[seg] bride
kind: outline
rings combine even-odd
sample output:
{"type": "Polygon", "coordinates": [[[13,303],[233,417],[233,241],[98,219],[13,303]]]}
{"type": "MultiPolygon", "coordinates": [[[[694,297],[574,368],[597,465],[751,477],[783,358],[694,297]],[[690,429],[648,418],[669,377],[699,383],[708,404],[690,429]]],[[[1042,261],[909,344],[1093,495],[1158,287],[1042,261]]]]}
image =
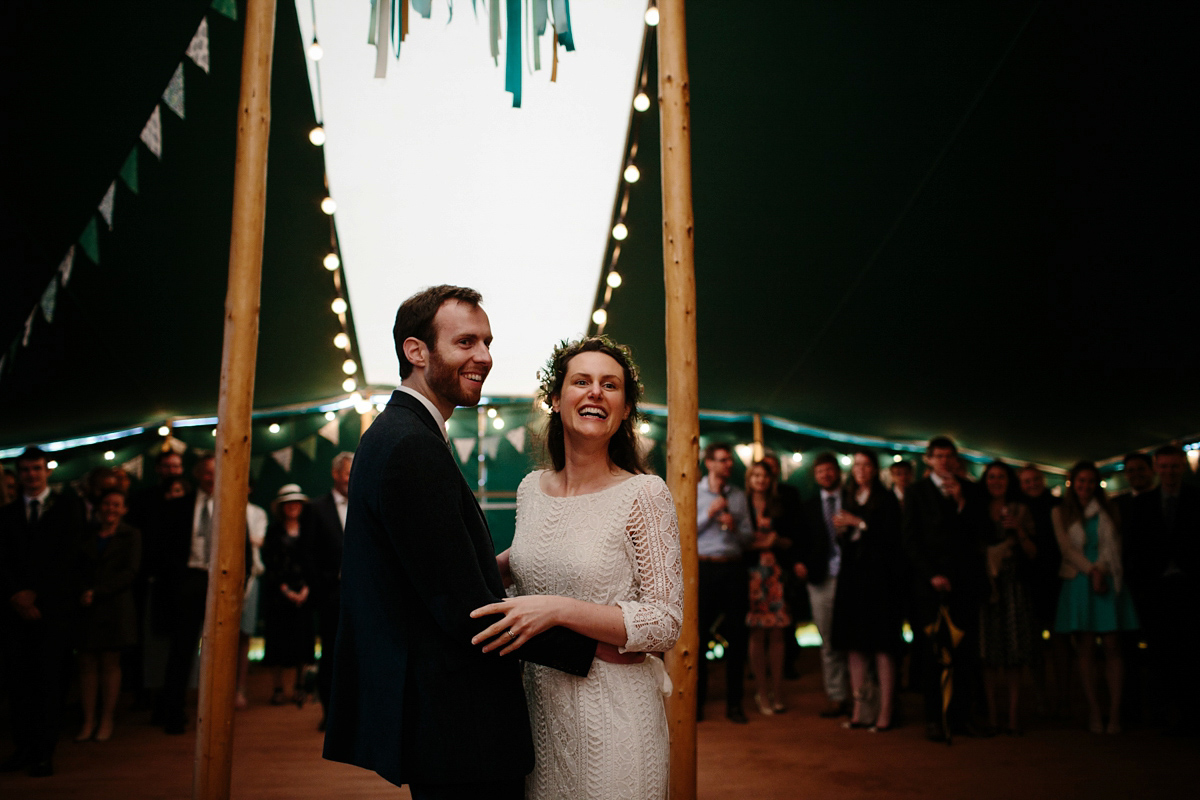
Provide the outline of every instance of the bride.
{"type": "MultiPolygon", "coordinates": [[[[660,653],[674,646],[682,625],[682,581],[678,526],[673,501],[663,480],[648,473],[638,452],[634,425],[641,388],[628,350],[604,337],[591,337],[557,347],[543,373],[539,398],[551,406],[546,443],[553,469],[532,472],[518,489],[516,531],[512,547],[497,557],[501,572],[521,596],[478,608],[471,616],[504,615],[472,640],[487,652],[501,647],[501,655],[515,653],[533,635],[559,624],[629,653],[660,653]]],[[[526,662],[524,676],[536,752],[535,770],[526,778],[526,797],[549,800],[588,798],[592,800],[666,798],[668,780],[668,733],[662,695],[670,686],[661,661],[653,656],[625,665],[594,660],[589,676],[581,678],[526,662]]]]}

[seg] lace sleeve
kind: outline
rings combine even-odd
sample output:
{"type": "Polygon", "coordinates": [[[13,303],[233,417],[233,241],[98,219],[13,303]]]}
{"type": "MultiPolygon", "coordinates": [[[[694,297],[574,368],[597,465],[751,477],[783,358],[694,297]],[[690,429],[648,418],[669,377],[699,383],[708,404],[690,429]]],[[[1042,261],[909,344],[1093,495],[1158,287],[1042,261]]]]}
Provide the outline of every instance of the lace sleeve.
{"type": "Polygon", "coordinates": [[[683,584],[679,532],[674,503],[665,483],[660,478],[642,481],[636,493],[626,527],[635,561],[636,600],[616,602],[622,610],[627,637],[623,652],[658,652],[670,649],[675,643],[681,631],[683,614],[682,601],[683,584]]]}

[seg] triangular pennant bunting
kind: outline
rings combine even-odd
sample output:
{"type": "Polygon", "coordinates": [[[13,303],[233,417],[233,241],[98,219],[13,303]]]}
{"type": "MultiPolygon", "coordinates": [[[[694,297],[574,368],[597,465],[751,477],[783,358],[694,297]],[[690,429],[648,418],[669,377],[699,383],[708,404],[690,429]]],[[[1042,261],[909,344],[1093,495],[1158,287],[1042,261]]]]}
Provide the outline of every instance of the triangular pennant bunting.
{"type": "Polygon", "coordinates": [[[140,139],[155,156],[161,160],[162,146],[162,141],[161,118],[159,106],[156,104],[151,114],[140,135],[140,139]]]}
{"type": "Polygon", "coordinates": [[[162,96],[164,103],[181,119],[185,119],[184,106],[184,79],[183,64],[180,62],[162,96]]]}
{"type": "Polygon", "coordinates": [[[213,0],[210,6],[221,14],[232,20],[237,20],[237,9],[235,0],[213,0]]]}
{"type": "Polygon", "coordinates": [[[143,476],[144,466],[144,455],[140,454],[120,465],[131,477],[141,480],[143,476]]]}
{"type": "Polygon", "coordinates": [[[293,458],[293,448],[289,446],[271,453],[272,459],[282,467],[285,472],[290,472],[293,458]]]}
{"type": "Polygon", "coordinates": [[[486,457],[489,459],[495,460],[497,456],[501,437],[497,436],[490,436],[484,438],[482,442],[482,449],[486,457]]]}
{"type": "Polygon", "coordinates": [[[205,72],[209,73],[209,43],[207,18],[203,18],[196,32],[187,49],[186,54],[191,60],[205,72]]]}
{"type": "Polygon", "coordinates": [[[48,323],[53,322],[58,286],[58,279],[56,275],[47,286],[40,300],[40,305],[43,315],[48,323]]]}
{"type": "Polygon", "coordinates": [[[314,434],[301,441],[296,443],[295,447],[307,456],[310,461],[315,461],[317,446],[317,436],[314,434]]]}
{"type": "Polygon", "coordinates": [[[133,194],[137,195],[138,191],[137,147],[135,146],[128,156],[119,173],[120,177],[133,194]]]}
{"type": "Polygon", "coordinates": [[[470,457],[474,449],[476,440],[474,437],[468,437],[464,438],[457,438],[453,439],[453,443],[461,463],[465,464],[470,457]]]}
{"type": "Polygon", "coordinates": [[[339,444],[340,435],[339,420],[335,418],[323,426],[318,430],[318,434],[336,446],[339,444]]]}
{"type": "Polygon", "coordinates": [[[100,264],[100,257],[98,247],[98,233],[96,225],[96,220],[92,216],[79,239],[79,243],[84,252],[91,261],[96,264],[100,264]]]}
{"type": "Polygon", "coordinates": [[[519,452],[524,452],[526,436],[526,429],[522,427],[505,434],[505,439],[519,452]]]}
{"type": "Polygon", "coordinates": [[[72,269],[75,250],[74,244],[68,250],[66,255],[60,265],[58,269],[62,285],[66,286],[70,278],[72,269]]]}
{"type": "Polygon", "coordinates": [[[104,219],[109,229],[112,230],[113,226],[113,210],[115,194],[115,180],[110,185],[98,207],[99,212],[104,219]]]}
{"type": "Polygon", "coordinates": [[[175,454],[182,455],[188,448],[187,444],[181,440],[169,435],[164,444],[175,454]]]}
{"type": "Polygon", "coordinates": [[[24,325],[24,329],[22,337],[22,346],[28,346],[35,314],[35,311],[31,311],[24,325]]]}

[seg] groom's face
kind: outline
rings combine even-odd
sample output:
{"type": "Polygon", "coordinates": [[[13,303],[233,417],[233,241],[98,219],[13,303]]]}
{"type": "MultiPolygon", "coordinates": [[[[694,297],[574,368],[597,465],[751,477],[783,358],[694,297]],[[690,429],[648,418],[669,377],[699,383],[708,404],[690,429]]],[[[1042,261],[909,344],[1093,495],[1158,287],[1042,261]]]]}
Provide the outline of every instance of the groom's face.
{"type": "Polygon", "coordinates": [[[440,397],[458,406],[473,406],[479,404],[483,383],[491,369],[492,361],[489,348],[492,338],[489,320],[482,308],[456,300],[449,300],[441,306],[433,320],[437,336],[436,346],[430,353],[425,375],[427,385],[440,397]]]}

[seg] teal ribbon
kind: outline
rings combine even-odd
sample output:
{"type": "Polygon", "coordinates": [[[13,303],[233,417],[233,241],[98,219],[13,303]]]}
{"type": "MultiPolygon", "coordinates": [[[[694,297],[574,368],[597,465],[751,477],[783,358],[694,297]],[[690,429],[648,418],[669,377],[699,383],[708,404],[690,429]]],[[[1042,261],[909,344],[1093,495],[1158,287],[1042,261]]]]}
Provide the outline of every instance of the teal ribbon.
{"type": "Polygon", "coordinates": [[[568,52],[575,49],[570,21],[569,0],[553,0],[555,25],[558,41],[568,52]]]}
{"type": "Polygon", "coordinates": [[[521,0],[507,0],[507,33],[505,90],[513,93],[513,108],[521,108],[522,84],[522,68],[521,45],[522,38],[521,13],[521,0]]]}
{"type": "Polygon", "coordinates": [[[417,12],[422,18],[429,19],[431,16],[431,10],[432,0],[412,0],[411,3],[413,10],[417,12]]]}

